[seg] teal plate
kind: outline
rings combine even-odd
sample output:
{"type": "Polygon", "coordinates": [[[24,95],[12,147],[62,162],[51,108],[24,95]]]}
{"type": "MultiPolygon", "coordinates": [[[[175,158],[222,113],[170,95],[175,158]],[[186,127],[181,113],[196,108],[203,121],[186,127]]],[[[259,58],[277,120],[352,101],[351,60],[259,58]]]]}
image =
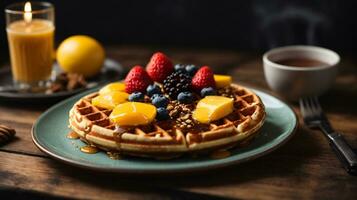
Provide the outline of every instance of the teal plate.
{"type": "Polygon", "coordinates": [[[75,102],[85,95],[94,91],[91,90],[63,101],[55,105],[42,114],[34,125],[32,131],[32,138],[37,147],[54,158],[72,165],[103,171],[134,173],[160,173],[198,171],[221,167],[239,163],[257,158],[270,152],[277,148],[287,141],[294,133],[297,127],[297,119],[293,110],[287,105],[280,100],[266,93],[256,90],[254,90],[261,99],[265,105],[267,114],[266,120],[259,135],[247,146],[230,150],[231,156],[219,159],[213,159],[209,156],[204,156],[196,158],[189,156],[184,156],[180,158],[169,160],[158,160],[141,158],[127,157],[117,160],[110,159],[105,152],[99,152],[95,154],[88,154],[81,152],[79,148],[85,145],[81,140],[70,140],[65,136],[71,131],[68,127],[68,113],[75,102]]]}

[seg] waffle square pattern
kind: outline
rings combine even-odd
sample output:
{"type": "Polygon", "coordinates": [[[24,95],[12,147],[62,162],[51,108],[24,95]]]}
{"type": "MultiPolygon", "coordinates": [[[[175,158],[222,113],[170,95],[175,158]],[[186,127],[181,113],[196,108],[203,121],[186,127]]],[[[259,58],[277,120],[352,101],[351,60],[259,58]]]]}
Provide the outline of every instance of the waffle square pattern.
{"type": "Polygon", "coordinates": [[[234,106],[233,112],[221,119],[214,121],[209,124],[198,124],[189,129],[184,130],[176,127],[174,120],[158,121],[153,121],[150,125],[122,128],[110,121],[109,116],[112,110],[104,109],[91,105],[91,100],[99,94],[93,93],[86,96],[76,102],[70,111],[69,116],[69,122],[70,128],[80,136],[80,139],[89,144],[108,152],[117,152],[121,154],[134,156],[158,158],[171,158],[179,156],[186,153],[198,154],[210,152],[215,150],[226,149],[242,145],[247,145],[258,133],[264,122],[266,114],[264,106],[259,97],[252,91],[242,86],[235,84],[230,84],[233,90],[234,106]]]}

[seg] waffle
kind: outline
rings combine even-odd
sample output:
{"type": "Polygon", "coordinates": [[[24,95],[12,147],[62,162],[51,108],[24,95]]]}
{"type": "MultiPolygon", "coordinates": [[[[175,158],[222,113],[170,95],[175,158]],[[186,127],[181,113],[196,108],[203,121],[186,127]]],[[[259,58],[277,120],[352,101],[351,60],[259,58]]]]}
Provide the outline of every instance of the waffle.
{"type": "Polygon", "coordinates": [[[93,93],[86,96],[75,103],[69,114],[69,120],[70,128],[78,134],[82,140],[103,150],[109,152],[117,152],[126,155],[130,155],[143,157],[166,158],[170,158],[179,156],[185,153],[205,153],[220,149],[228,149],[234,146],[246,144],[258,133],[264,122],[265,114],[264,106],[259,97],[247,88],[232,83],[234,99],[234,111],[224,118],[206,125],[202,124],[195,125],[192,129],[186,130],[182,130],[174,126],[174,121],[170,120],[159,122],[154,122],[149,125],[122,129],[109,120],[110,110],[103,109],[96,107],[91,104],[91,99],[97,96],[99,93],[93,93]]]}

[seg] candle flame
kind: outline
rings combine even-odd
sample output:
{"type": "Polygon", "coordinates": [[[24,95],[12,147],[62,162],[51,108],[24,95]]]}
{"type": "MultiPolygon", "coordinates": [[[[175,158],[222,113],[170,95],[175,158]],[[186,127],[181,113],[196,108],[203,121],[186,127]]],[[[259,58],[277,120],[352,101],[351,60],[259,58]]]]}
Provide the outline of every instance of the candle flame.
{"type": "Polygon", "coordinates": [[[32,12],[31,4],[30,2],[26,2],[24,8],[24,13],[25,11],[24,15],[24,19],[26,23],[31,22],[32,18],[32,15],[31,10],[32,12]]]}

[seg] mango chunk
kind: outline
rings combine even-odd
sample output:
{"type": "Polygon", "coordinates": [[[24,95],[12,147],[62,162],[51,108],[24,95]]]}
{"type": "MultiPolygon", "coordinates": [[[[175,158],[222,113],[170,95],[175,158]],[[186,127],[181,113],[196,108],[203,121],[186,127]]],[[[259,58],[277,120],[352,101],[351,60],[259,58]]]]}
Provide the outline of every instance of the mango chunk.
{"type": "Polygon", "coordinates": [[[197,121],[201,123],[207,124],[213,121],[218,120],[226,116],[232,112],[233,112],[233,98],[229,98],[221,96],[206,96],[206,97],[200,100],[197,105],[196,108],[193,113],[193,118],[197,121]]]}
{"type": "Polygon", "coordinates": [[[97,107],[103,108],[111,110],[116,106],[127,101],[129,94],[125,92],[115,91],[110,91],[112,92],[107,92],[103,94],[100,94],[96,97],[92,99],[92,105],[96,106],[97,107]]]}
{"type": "Polygon", "coordinates": [[[221,75],[214,75],[214,77],[216,88],[222,88],[228,86],[232,83],[232,78],[231,76],[221,75]]]}
{"type": "Polygon", "coordinates": [[[150,123],[155,119],[156,115],[156,107],[150,104],[137,102],[126,102],[115,107],[110,116],[109,117],[113,122],[121,126],[132,126],[145,125],[150,123]]]}
{"type": "Polygon", "coordinates": [[[110,92],[115,91],[125,92],[125,84],[121,82],[113,82],[115,83],[111,83],[106,85],[102,88],[99,90],[99,94],[102,94],[110,92]]]}

